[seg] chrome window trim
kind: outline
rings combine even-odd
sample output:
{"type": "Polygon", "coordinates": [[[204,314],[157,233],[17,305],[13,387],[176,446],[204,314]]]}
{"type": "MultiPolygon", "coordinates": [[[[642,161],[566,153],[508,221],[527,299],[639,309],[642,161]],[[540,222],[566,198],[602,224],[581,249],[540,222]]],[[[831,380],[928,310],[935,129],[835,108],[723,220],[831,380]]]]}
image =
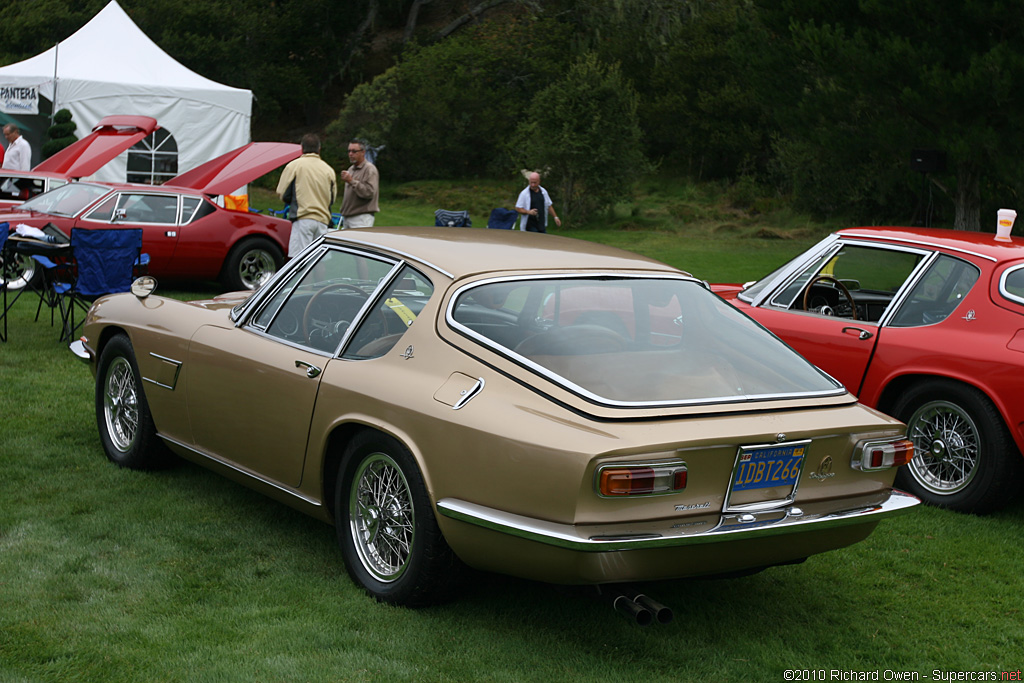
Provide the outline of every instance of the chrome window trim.
{"type": "MultiPolygon", "coordinates": [[[[331,358],[337,358],[343,355],[350,340],[376,304],[383,293],[408,264],[403,260],[376,253],[339,245],[321,243],[318,247],[310,249],[299,258],[292,261],[276,275],[273,287],[263,289],[244,303],[243,307],[258,296],[258,302],[238,313],[235,325],[266,338],[288,346],[331,358]],[[368,293],[368,297],[354,317],[333,352],[325,351],[274,335],[268,332],[285,304],[291,296],[285,297],[271,315],[265,326],[258,326],[254,322],[294,273],[300,272],[300,280],[331,251],[344,252],[391,265],[389,272],[377,282],[375,289],[368,293]]],[[[236,315],[233,309],[232,316],[236,315]]]]}
{"type": "MultiPolygon", "coordinates": [[[[618,408],[647,408],[722,405],[837,396],[848,393],[844,386],[816,367],[811,366],[835,384],[836,389],[751,395],[743,394],[683,400],[627,401],[612,399],[598,395],[555,373],[508,348],[501,345],[456,321],[453,316],[456,301],[465,291],[489,284],[504,282],[520,282],[532,280],[556,280],[579,279],[607,280],[648,279],[668,279],[689,282],[703,288],[702,281],[691,276],[673,273],[634,273],[627,271],[612,272],[570,272],[499,276],[477,280],[461,285],[450,294],[445,313],[445,321],[449,328],[461,335],[472,339],[483,346],[516,363],[529,369],[539,376],[596,405],[618,408]]],[[[742,316],[764,330],[763,326],[742,312],[736,311],[742,316]]]]}
{"type": "Polygon", "coordinates": [[[859,234],[855,232],[843,232],[838,234],[842,238],[853,238],[871,240],[873,245],[877,246],[877,243],[883,243],[888,242],[892,243],[909,244],[919,248],[935,250],[946,250],[968,255],[994,262],[999,260],[995,257],[983,254],[963,248],[920,240],[913,240],[888,236],[859,234]]]}
{"type": "Polygon", "coordinates": [[[1006,287],[1006,281],[1009,275],[1024,269],[1024,264],[1017,264],[1019,265],[1012,266],[1004,270],[999,279],[999,291],[1002,296],[1009,301],[1020,304],[1024,304],[1024,297],[1018,296],[1008,291],[1006,287]]]}
{"type": "MultiPolygon", "coordinates": [[[[395,249],[376,243],[348,237],[347,234],[339,238],[349,243],[360,245],[367,248],[377,250],[382,250],[394,255],[403,260],[415,262],[428,267],[442,274],[452,280],[456,279],[454,275],[446,270],[426,260],[404,251],[395,249]]],[[[353,232],[345,229],[344,233],[353,232]]]]}

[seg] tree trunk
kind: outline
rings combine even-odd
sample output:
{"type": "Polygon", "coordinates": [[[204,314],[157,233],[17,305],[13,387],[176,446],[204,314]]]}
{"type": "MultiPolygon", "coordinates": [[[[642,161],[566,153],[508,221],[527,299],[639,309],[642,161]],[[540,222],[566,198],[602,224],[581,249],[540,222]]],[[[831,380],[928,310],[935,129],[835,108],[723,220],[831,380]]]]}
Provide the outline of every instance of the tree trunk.
{"type": "Polygon", "coordinates": [[[958,166],[957,171],[957,186],[955,196],[955,210],[954,229],[961,230],[980,231],[980,171],[974,166],[966,163],[958,166]]]}
{"type": "Polygon", "coordinates": [[[419,11],[422,6],[430,3],[433,0],[414,0],[407,16],[407,20],[403,35],[403,44],[407,44],[411,40],[417,24],[419,11]]]}

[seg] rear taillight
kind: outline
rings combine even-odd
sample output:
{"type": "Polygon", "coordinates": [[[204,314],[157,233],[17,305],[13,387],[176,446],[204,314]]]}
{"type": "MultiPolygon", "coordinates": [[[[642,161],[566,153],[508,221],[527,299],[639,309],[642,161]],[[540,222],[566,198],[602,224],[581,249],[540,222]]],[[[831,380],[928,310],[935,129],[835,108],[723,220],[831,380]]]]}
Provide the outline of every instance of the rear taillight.
{"type": "Polygon", "coordinates": [[[600,495],[604,497],[614,497],[667,494],[685,489],[687,484],[687,469],[685,463],[677,461],[669,463],[617,464],[607,464],[599,467],[596,478],[596,486],[600,495]]]}
{"type": "Polygon", "coordinates": [[[909,463],[914,453],[914,446],[911,440],[903,438],[880,441],[868,441],[858,444],[851,463],[853,469],[865,471],[871,471],[887,469],[900,466],[909,463]]]}

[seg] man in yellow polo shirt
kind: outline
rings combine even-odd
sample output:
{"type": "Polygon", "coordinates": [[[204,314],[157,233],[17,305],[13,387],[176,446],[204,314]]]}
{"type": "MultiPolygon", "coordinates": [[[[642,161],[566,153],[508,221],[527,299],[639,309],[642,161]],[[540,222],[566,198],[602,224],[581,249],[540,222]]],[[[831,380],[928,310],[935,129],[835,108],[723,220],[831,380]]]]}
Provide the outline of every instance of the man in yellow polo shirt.
{"type": "Polygon", "coordinates": [[[301,138],[302,155],[285,166],[277,190],[278,195],[289,205],[289,216],[293,222],[287,255],[290,259],[327,231],[331,222],[331,206],[335,199],[337,190],[336,175],[332,167],[322,160],[319,155],[321,145],[318,136],[309,132],[301,138]]]}

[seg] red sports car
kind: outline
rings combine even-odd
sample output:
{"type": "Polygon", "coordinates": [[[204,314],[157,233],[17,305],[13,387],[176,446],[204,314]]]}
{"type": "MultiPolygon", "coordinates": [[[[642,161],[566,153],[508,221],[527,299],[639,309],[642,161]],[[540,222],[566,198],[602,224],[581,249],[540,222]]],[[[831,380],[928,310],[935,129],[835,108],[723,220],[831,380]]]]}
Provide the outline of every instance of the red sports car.
{"type": "Polygon", "coordinates": [[[30,171],[0,170],[0,209],[8,209],[19,204],[32,197],[70,182],[91,175],[126,150],[149,135],[158,128],[156,119],[144,116],[116,115],[103,118],[93,129],[91,133],[40,163],[30,171]]]}
{"type": "Polygon", "coordinates": [[[224,208],[213,200],[218,196],[227,194],[301,155],[299,144],[259,142],[246,145],[173,178],[161,186],[83,182],[70,183],[30,199],[8,213],[0,214],[0,221],[8,222],[12,230],[19,224],[40,228],[50,223],[69,236],[72,228],[137,227],[143,229],[143,251],[150,256],[149,274],[169,280],[221,280],[232,290],[255,289],[277,271],[284,261],[292,224],[280,218],[224,208]]]}
{"type": "Polygon", "coordinates": [[[759,281],[742,285],[716,285],[715,290],[846,386],[860,401],[906,422],[915,446],[914,458],[899,474],[896,484],[932,504],[966,512],[988,512],[1011,500],[1024,478],[1024,256],[1024,238],[998,241],[993,234],[933,229],[889,228],[851,228],[835,233],[759,281]]]}

